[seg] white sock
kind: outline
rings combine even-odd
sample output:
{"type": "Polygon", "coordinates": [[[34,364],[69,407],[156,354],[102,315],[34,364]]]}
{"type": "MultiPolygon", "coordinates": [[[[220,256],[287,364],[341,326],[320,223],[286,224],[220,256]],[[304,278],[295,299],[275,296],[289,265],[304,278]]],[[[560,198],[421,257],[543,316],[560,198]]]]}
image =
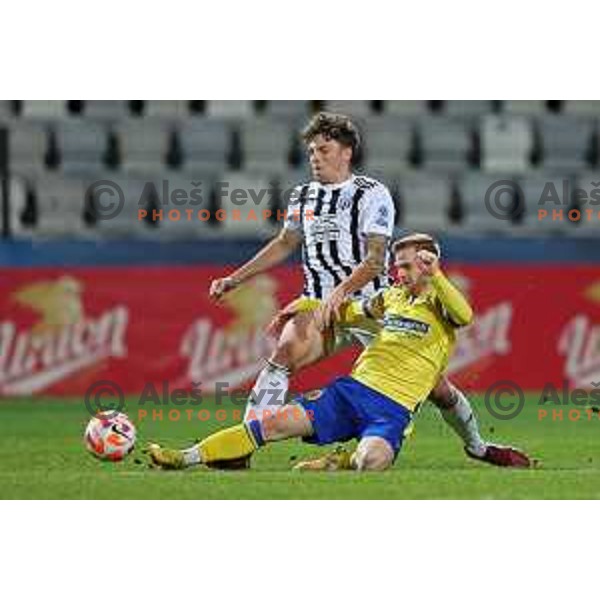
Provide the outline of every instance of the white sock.
{"type": "Polygon", "coordinates": [[[189,466],[201,464],[202,461],[199,449],[197,444],[189,448],[183,450],[183,454],[185,465],[189,466]]]}
{"type": "Polygon", "coordinates": [[[285,367],[267,360],[267,364],[259,374],[254,386],[249,397],[244,418],[245,422],[251,418],[261,418],[267,411],[274,413],[284,405],[289,385],[289,370],[285,367]]]}
{"type": "Polygon", "coordinates": [[[484,456],[486,449],[486,444],[481,437],[476,417],[468,400],[464,394],[457,388],[451,385],[452,392],[456,401],[455,405],[449,409],[439,409],[444,419],[459,436],[470,451],[478,456],[484,456]]]}

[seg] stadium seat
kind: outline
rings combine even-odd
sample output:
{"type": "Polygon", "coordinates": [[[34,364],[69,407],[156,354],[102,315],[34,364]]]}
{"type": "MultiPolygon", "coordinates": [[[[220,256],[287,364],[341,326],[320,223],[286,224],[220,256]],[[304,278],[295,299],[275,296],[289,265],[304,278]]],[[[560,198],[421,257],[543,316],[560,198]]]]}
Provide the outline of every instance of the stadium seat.
{"type": "Polygon", "coordinates": [[[156,238],[158,228],[149,224],[146,220],[140,218],[138,210],[142,209],[151,210],[150,202],[155,183],[151,177],[135,176],[128,176],[123,174],[105,173],[98,175],[96,179],[89,178],[88,185],[95,190],[91,194],[94,207],[100,205],[100,215],[107,215],[105,209],[116,205],[122,199],[122,209],[108,219],[97,218],[94,229],[101,237],[112,238],[126,238],[130,237],[145,238],[156,238]],[[99,184],[98,181],[109,181],[109,184],[99,184]]]}
{"type": "Polygon", "coordinates": [[[227,187],[222,189],[222,194],[217,189],[217,207],[225,211],[226,218],[220,222],[219,231],[220,235],[230,237],[268,237],[274,234],[278,227],[274,222],[263,218],[263,211],[276,209],[271,184],[267,178],[245,173],[226,173],[220,178],[221,182],[227,183],[227,187]],[[246,198],[240,206],[241,200],[235,200],[233,193],[235,189],[238,196],[243,192],[246,198]],[[234,220],[234,215],[232,211],[239,211],[240,220],[234,220]],[[255,215],[257,220],[248,220],[248,215],[255,215]],[[251,192],[253,192],[256,200],[252,199],[251,192]]]}
{"type": "Polygon", "coordinates": [[[487,115],[482,117],[480,129],[481,151],[481,166],[484,171],[491,172],[503,172],[522,173],[529,168],[534,139],[530,123],[525,117],[506,115],[487,115]]]}
{"type": "Polygon", "coordinates": [[[171,130],[164,121],[144,119],[142,120],[133,120],[120,124],[116,130],[119,141],[122,167],[126,172],[133,172],[150,173],[154,171],[164,169],[172,135],[171,130]]]}
{"type": "Polygon", "coordinates": [[[47,130],[43,126],[30,123],[20,122],[14,122],[10,124],[9,139],[9,167],[11,171],[26,176],[35,176],[45,171],[46,167],[45,163],[48,146],[48,135],[47,130]]]}
{"type": "Polygon", "coordinates": [[[517,199],[518,183],[509,175],[496,175],[477,172],[467,172],[457,181],[463,216],[462,225],[466,231],[475,232],[488,232],[492,231],[508,233],[514,228],[513,220],[517,218],[517,199]],[[511,183],[501,183],[507,180],[511,183]]]}
{"type": "Polygon", "coordinates": [[[84,221],[84,214],[86,207],[86,198],[87,186],[85,180],[78,178],[69,178],[53,174],[40,177],[35,181],[35,188],[37,223],[31,231],[34,238],[67,238],[71,237],[80,238],[89,238],[94,236],[93,232],[87,227],[84,221]]]}
{"type": "Polygon", "coordinates": [[[275,177],[271,178],[275,183],[277,194],[274,200],[274,208],[283,210],[287,208],[292,195],[292,191],[298,186],[310,182],[312,178],[308,168],[300,168],[278,173],[275,177]]]}
{"type": "Polygon", "coordinates": [[[467,126],[458,120],[441,116],[433,116],[420,120],[418,129],[423,155],[423,162],[425,167],[432,170],[451,171],[463,170],[467,167],[472,147],[472,141],[470,132],[467,126]]]}
{"type": "Polygon", "coordinates": [[[61,170],[66,173],[95,172],[102,170],[108,141],[107,131],[100,125],[78,119],[60,123],[56,128],[58,147],[61,158],[61,170]]]}
{"type": "Polygon", "coordinates": [[[28,181],[24,178],[18,175],[14,175],[9,178],[8,183],[10,200],[9,205],[9,212],[8,216],[11,235],[17,238],[30,237],[34,234],[31,227],[27,225],[28,193],[28,181]]]}
{"type": "Polygon", "coordinates": [[[118,100],[114,101],[102,100],[87,100],[83,102],[83,113],[85,117],[92,120],[112,122],[127,119],[130,114],[129,106],[131,101],[125,100],[118,100]]]}
{"type": "Polygon", "coordinates": [[[439,232],[447,230],[450,224],[449,217],[450,202],[452,185],[449,179],[441,175],[429,173],[417,173],[400,178],[398,186],[401,201],[402,223],[403,227],[410,230],[439,232]]]}
{"type": "Polygon", "coordinates": [[[373,102],[369,100],[327,100],[324,104],[325,111],[343,114],[351,118],[356,118],[367,117],[373,112],[371,107],[373,102]]]}
{"type": "Polygon", "coordinates": [[[145,116],[152,118],[159,118],[167,120],[174,120],[185,119],[189,114],[189,101],[179,100],[149,100],[145,102],[145,116]]]}
{"type": "Polygon", "coordinates": [[[206,113],[210,118],[229,119],[251,119],[254,115],[254,102],[250,100],[209,100],[207,103],[206,113]]]}
{"type": "Polygon", "coordinates": [[[585,117],[600,117],[600,101],[596,100],[566,100],[564,103],[564,113],[572,115],[577,115],[585,117]]]}
{"type": "Polygon", "coordinates": [[[426,115],[429,111],[427,101],[423,100],[388,100],[384,102],[384,111],[386,114],[404,117],[417,117],[426,115]]]}
{"type": "Polygon", "coordinates": [[[274,118],[281,118],[292,122],[308,118],[310,112],[310,102],[305,100],[273,100],[267,102],[266,111],[268,115],[274,118]]]}
{"type": "Polygon", "coordinates": [[[365,121],[364,128],[364,138],[367,171],[387,173],[391,172],[395,173],[408,169],[414,140],[414,128],[412,123],[405,119],[383,115],[372,117],[365,121]]]}
{"type": "Polygon", "coordinates": [[[501,102],[501,111],[504,113],[509,114],[529,116],[543,116],[546,112],[546,100],[506,100],[501,102]]]}
{"type": "Polygon", "coordinates": [[[566,233],[575,233],[575,229],[566,217],[568,211],[571,205],[571,195],[564,196],[565,185],[570,192],[573,188],[573,180],[570,176],[553,173],[536,172],[527,174],[521,179],[520,184],[523,194],[523,217],[520,224],[520,228],[524,233],[549,234],[559,231],[566,233]],[[552,218],[553,209],[564,211],[562,220],[552,218]],[[540,220],[538,212],[541,208],[548,211],[548,216],[540,220]],[[552,202],[554,195],[558,198],[560,204],[552,202]]]}
{"type": "Polygon", "coordinates": [[[266,172],[287,170],[292,146],[293,135],[291,126],[283,122],[263,117],[252,120],[243,123],[240,130],[244,169],[248,171],[261,171],[266,172]]]}
{"type": "Polygon", "coordinates": [[[541,138],[543,164],[545,169],[554,170],[573,170],[585,168],[589,159],[594,125],[591,121],[579,118],[561,115],[547,115],[539,120],[539,130],[541,138]]]}
{"type": "Polygon", "coordinates": [[[179,131],[179,141],[183,157],[183,168],[192,172],[199,172],[221,171],[228,168],[232,144],[232,134],[228,125],[220,120],[211,120],[204,118],[192,118],[187,120],[179,131]]]}
{"type": "Polygon", "coordinates": [[[67,101],[61,100],[23,100],[21,114],[23,118],[41,120],[54,120],[63,119],[68,117],[67,105],[67,101]]]}
{"type": "Polygon", "coordinates": [[[486,100],[447,100],[444,105],[445,112],[448,116],[452,117],[468,119],[474,119],[493,112],[493,108],[492,101],[486,100]]]}
{"type": "Polygon", "coordinates": [[[578,173],[575,179],[575,188],[582,190],[586,193],[587,197],[583,199],[579,199],[576,203],[582,211],[582,217],[578,226],[574,227],[573,233],[576,235],[598,237],[600,234],[600,171],[583,171],[578,173]],[[591,210],[589,217],[585,210],[591,210]]]}
{"type": "Polygon", "coordinates": [[[9,120],[13,117],[12,101],[6,100],[0,100],[0,122],[9,120]]]}
{"type": "Polygon", "coordinates": [[[165,172],[154,177],[153,181],[159,204],[157,208],[163,211],[161,217],[157,222],[157,235],[162,240],[177,240],[185,238],[191,238],[206,237],[217,231],[208,220],[202,220],[198,219],[199,211],[204,210],[212,211],[212,202],[213,182],[211,176],[204,174],[187,176],[165,172]]]}

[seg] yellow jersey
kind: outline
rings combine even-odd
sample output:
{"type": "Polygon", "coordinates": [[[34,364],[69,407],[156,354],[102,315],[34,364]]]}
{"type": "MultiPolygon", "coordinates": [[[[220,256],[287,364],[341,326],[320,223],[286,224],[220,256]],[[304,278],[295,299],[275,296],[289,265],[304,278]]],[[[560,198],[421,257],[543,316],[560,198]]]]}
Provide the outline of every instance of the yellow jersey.
{"type": "Polygon", "coordinates": [[[446,368],[454,347],[456,328],[470,323],[473,317],[471,308],[462,294],[439,271],[433,276],[427,289],[415,296],[404,286],[396,285],[386,289],[367,300],[359,300],[346,304],[341,313],[341,322],[348,325],[358,323],[368,317],[380,320],[382,326],[377,336],[358,358],[351,373],[351,377],[401,404],[412,411],[427,397],[446,368]]]}

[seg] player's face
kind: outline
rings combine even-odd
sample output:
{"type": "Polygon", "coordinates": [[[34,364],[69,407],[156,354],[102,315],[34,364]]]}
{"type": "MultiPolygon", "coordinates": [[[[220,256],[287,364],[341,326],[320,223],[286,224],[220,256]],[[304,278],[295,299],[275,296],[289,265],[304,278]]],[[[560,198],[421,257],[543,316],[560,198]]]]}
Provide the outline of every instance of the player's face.
{"type": "Polygon", "coordinates": [[[350,165],[352,156],[352,152],[351,148],[346,147],[335,140],[329,140],[321,135],[317,135],[308,145],[308,153],[313,177],[322,184],[333,183],[339,183],[349,178],[350,174],[350,165]]]}
{"type": "Polygon", "coordinates": [[[421,275],[416,268],[414,263],[417,253],[417,248],[414,246],[406,246],[396,251],[394,257],[395,278],[397,283],[411,287],[418,285],[421,279],[421,275]]]}

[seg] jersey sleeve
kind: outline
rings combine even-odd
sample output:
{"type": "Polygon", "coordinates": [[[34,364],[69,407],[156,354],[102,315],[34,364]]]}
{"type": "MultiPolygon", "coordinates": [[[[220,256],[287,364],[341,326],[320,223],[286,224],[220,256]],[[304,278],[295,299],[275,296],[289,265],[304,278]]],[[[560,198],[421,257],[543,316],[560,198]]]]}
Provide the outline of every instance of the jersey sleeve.
{"type": "Polygon", "coordinates": [[[300,200],[301,192],[303,186],[299,185],[294,188],[294,189],[289,198],[286,208],[285,218],[283,227],[286,229],[292,230],[302,235],[303,231],[300,216],[300,209],[301,205],[300,200]]]}
{"type": "Polygon", "coordinates": [[[393,233],[395,220],[395,208],[393,200],[387,187],[381,184],[369,191],[369,196],[364,199],[363,220],[362,219],[361,233],[365,235],[374,234],[379,234],[387,237],[391,237],[393,233]]]}
{"type": "Polygon", "coordinates": [[[364,299],[350,301],[344,304],[340,312],[340,316],[339,323],[346,325],[350,325],[355,324],[366,319],[373,319],[377,320],[383,317],[385,311],[388,294],[386,290],[382,290],[364,299]]]}

